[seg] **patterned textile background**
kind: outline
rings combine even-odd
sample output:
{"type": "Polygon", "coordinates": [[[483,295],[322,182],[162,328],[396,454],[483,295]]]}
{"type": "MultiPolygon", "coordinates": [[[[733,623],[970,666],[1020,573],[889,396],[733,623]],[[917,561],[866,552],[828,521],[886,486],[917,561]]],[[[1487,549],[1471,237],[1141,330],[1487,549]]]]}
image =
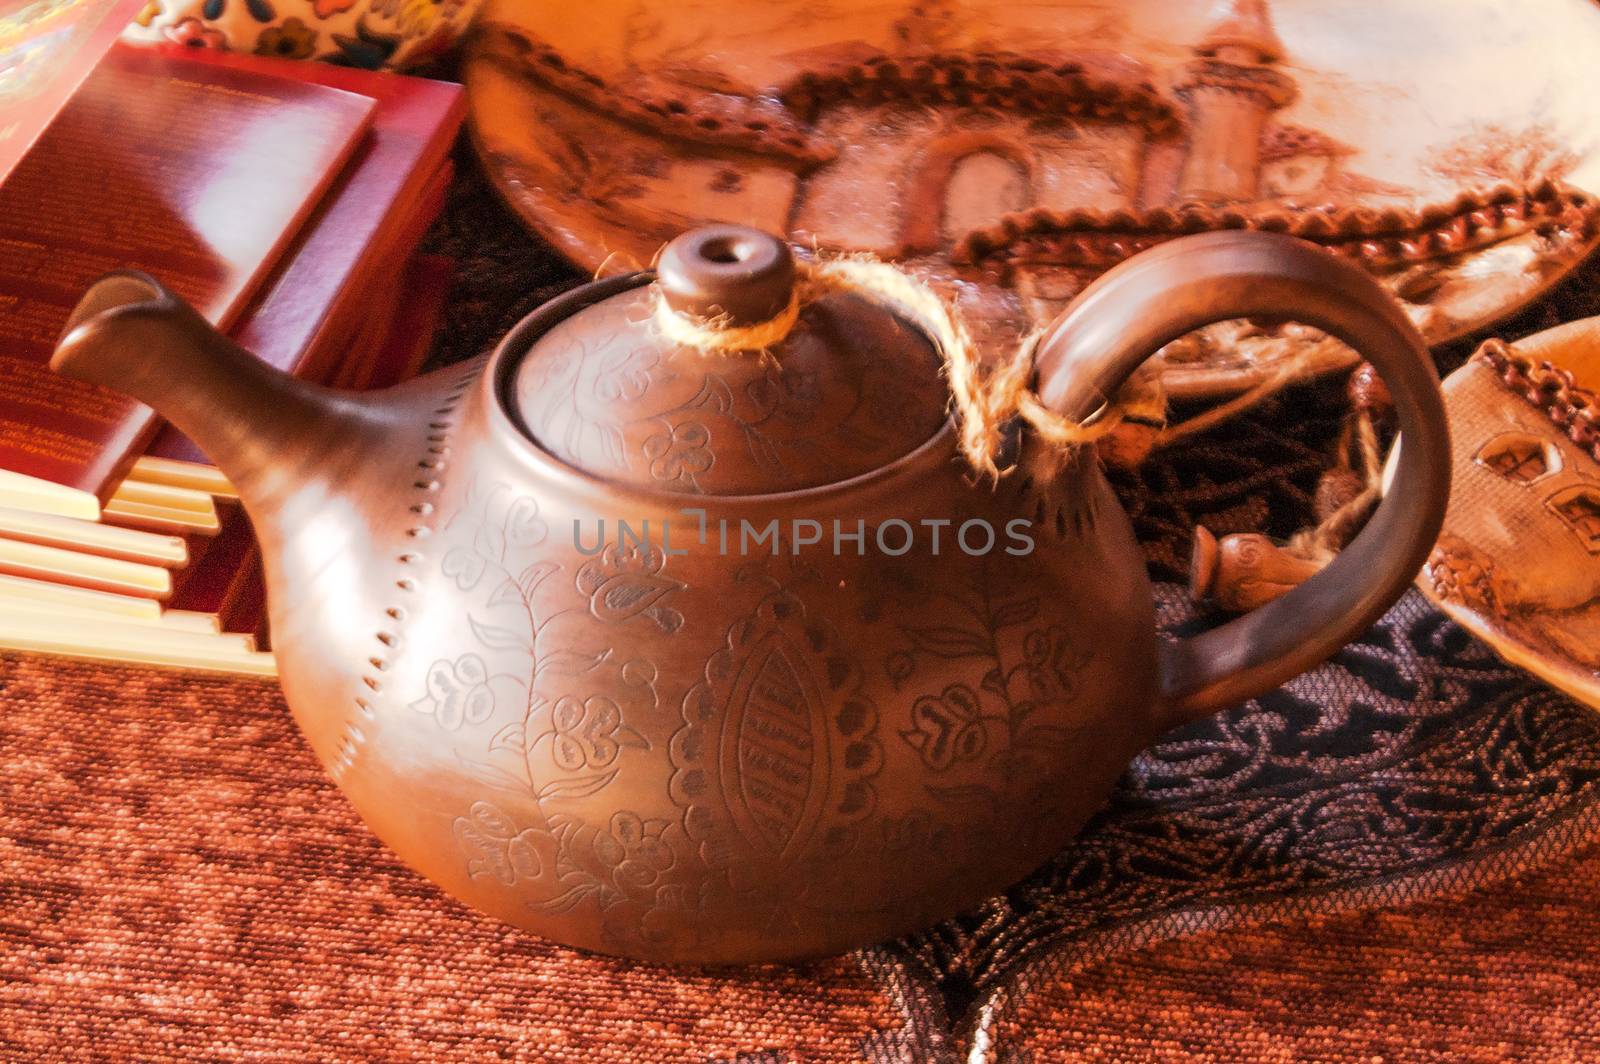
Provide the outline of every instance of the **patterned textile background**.
{"type": "MultiPolygon", "coordinates": [[[[476,916],[403,868],[366,832],[309,756],[272,685],[0,656],[0,1059],[696,1061],[735,1064],[841,1061],[1031,1063],[1072,1060],[1594,1060],[1600,1052],[1600,718],[1500,661],[1412,593],[1333,661],[1255,703],[1172,734],[1141,756],[1080,840],[1027,880],[975,910],[910,939],[804,967],[674,971],[577,954],[476,916]]],[[[1294,389],[1247,416],[1158,456],[1118,484],[1161,585],[1163,621],[1170,631],[1201,623],[1179,588],[1191,526],[1287,534],[1304,523],[1339,422],[1338,382],[1294,389]]],[[[460,261],[460,280],[436,361],[477,354],[534,306],[578,280],[496,203],[466,152],[452,202],[431,243],[460,261]]],[[[1511,338],[1600,310],[1600,266],[1589,267],[1498,332],[1511,338]]],[[[1469,341],[1440,354],[1448,370],[1472,348],[1469,341]]]]}

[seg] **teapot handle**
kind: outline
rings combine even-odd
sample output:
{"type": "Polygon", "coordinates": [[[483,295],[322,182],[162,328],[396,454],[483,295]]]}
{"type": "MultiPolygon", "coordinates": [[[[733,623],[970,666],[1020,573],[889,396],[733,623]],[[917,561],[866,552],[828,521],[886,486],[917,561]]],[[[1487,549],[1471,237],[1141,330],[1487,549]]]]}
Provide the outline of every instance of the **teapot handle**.
{"type": "Polygon", "coordinates": [[[1421,336],[1389,294],[1369,274],[1311,243],[1281,234],[1223,230],[1173,239],[1110,270],[1085,289],[1047,329],[1036,348],[1037,391],[1042,401],[1059,414],[1081,421],[1092,417],[1139,366],[1165,344],[1205,324],[1240,317],[1287,319],[1314,326],[1349,344],[1374,366],[1391,391],[1404,441],[1394,482],[1363,530],[1326,568],[1281,598],[1202,634],[1163,645],[1160,665],[1162,706],[1174,723],[1201,717],[1259,695],[1324,660],[1368,628],[1411,584],[1436,540],[1448,498],[1450,474],[1448,430],[1436,372],[1421,336]]]}

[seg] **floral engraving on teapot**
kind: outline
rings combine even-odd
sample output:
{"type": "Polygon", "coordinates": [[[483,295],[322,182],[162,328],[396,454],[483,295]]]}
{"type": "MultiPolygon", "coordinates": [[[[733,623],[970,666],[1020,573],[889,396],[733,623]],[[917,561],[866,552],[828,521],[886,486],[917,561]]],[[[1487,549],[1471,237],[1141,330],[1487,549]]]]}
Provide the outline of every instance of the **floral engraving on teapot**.
{"type": "Polygon", "coordinates": [[[663,574],[667,556],[655,545],[619,542],[572,569],[549,558],[521,566],[549,536],[535,499],[498,485],[470,490],[467,504],[447,528],[458,538],[441,562],[441,572],[461,590],[477,594],[465,619],[481,650],[435,664],[428,674],[428,692],[412,708],[432,712],[442,726],[483,723],[504,707],[510,688],[518,690],[523,709],[491,734],[480,760],[462,755],[462,763],[487,785],[519,796],[515,805],[478,801],[452,825],[469,877],[516,887],[529,910],[555,916],[592,904],[614,949],[660,943],[691,902],[694,869],[679,855],[690,851],[676,822],[623,809],[596,820],[589,804],[627,769],[628,750],[649,753],[653,744],[630,720],[648,721],[659,713],[658,668],[648,657],[621,653],[626,626],[642,624],[662,635],[676,634],[685,619],[667,602],[684,584],[663,574]]]}
{"type": "Polygon", "coordinates": [[[667,484],[686,482],[692,485],[697,474],[709,471],[714,463],[715,457],[710,446],[710,431],[700,421],[686,421],[681,423],[664,425],[660,431],[644,440],[644,451],[652,477],[667,484]]]}
{"type": "Polygon", "coordinates": [[[663,632],[671,633],[680,629],[684,619],[680,612],[660,601],[671,592],[683,589],[685,585],[680,581],[662,575],[666,560],[665,552],[654,544],[625,542],[620,535],[618,542],[581,566],[576,577],[577,591],[587,597],[589,611],[596,620],[612,624],[619,623],[641,614],[651,619],[663,632]]]}
{"type": "MultiPolygon", "coordinates": [[[[406,531],[408,539],[419,544],[432,534],[433,496],[441,486],[435,474],[443,470],[451,451],[449,443],[457,408],[488,360],[485,355],[465,363],[456,374],[442,404],[433,409],[424,440],[424,452],[415,464],[419,474],[413,484],[416,499],[408,508],[414,522],[406,531]]],[[[338,783],[354,764],[367,738],[367,726],[378,717],[373,701],[383,690],[383,674],[388,669],[390,657],[401,649],[403,640],[398,630],[408,616],[404,605],[397,601],[384,608],[385,625],[373,634],[379,649],[367,660],[368,669],[361,676],[362,691],[352,700],[355,712],[347,723],[339,745],[328,765],[329,776],[338,783]]],[[[463,659],[453,664],[439,661],[430,671],[430,693],[425,712],[442,712],[441,722],[448,726],[458,708],[465,718],[469,708],[466,695],[459,703],[450,701],[450,692],[456,690],[465,678],[454,671],[460,669],[471,676],[476,665],[463,659]]],[[[409,571],[426,559],[419,549],[407,549],[395,559],[401,570],[394,588],[408,597],[418,586],[409,571]]],[[[473,692],[470,711],[487,717],[481,694],[475,693],[475,682],[466,684],[473,692]]]]}
{"type": "Polygon", "coordinates": [[[442,572],[462,591],[474,590],[488,575],[498,575],[504,581],[496,587],[490,606],[525,599],[539,583],[555,570],[550,563],[537,563],[513,575],[508,566],[514,561],[508,552],[530,550],[542,545],[549,530],[540,516],[538,502],[530,496],[510,497],[510,488],[496,487],[481,504],[484,518],[479,520],[471,544],[452,547],[442,559],[442,572]],[[497,508],[505,511],[499,523],[486,519],[488,512],[497,508]]]}
{"type": "Polygon", "coordinates": [[[544,359],[528,371],[530,389],[542,398],[539,410],[523,409],[537,437],[551,444],[558,442],[571,454],[602,454],[609,462],[627,464],[626,439],[610,408],[620,402],[635,402],[647,393],[660,354],[648,346],[610,347],[593,345],[580,337],[571,338],[558,356],[544,359]]]}
{"type": "Polygon", "coordinates": [[[456,817],[451,828],[458,844],[467,859],[468,875],[473,878],[492,877],[507,886],[526,880],[538,880],[553,863],[550,843],[553,839],[549,832],[536,829],[517,830],[511,818],[490,802],[480,801],[473,804],[467,815],[456,817]]]}
{"type": "Polygon", "coordinates": [[[897,689],[909,687],[914,694],[905,724],[896,729],[900,740],[915,751],[931,775],[924,789],[957,817],[992,814],[1020,795],[1047,784],[1052,769],[1075,738],[1071,730],[1049,721],[1064,719],[1061,710],[1079,699],[1083,684],[1081,671],[1093,659],[1090,649],[1061,625],[1036,626],[1042,611],[1039,597],[1019,595],[1014,588],[998,589],[990,579],[976,579],[966,595],[942,593],[913,571],[901,569],[884,572],[884,594],[927,603],[926,595],[952,604],[937,625],[898,625],[903,645],[886,655],[884,669],[897,689]],[[937,690],[917,690],[918,675],[945,676],[937,690]],[[969,667],[976,681],[950,680],[952,666],[969,667]]]}
{"type": "Polygon", "coordinates": [[[529,909],[546,914],[564,914],[591,900],[601,914],[603,934],[614,947],[660,945],[679,932],[692,895],[680,875],[682,864],[670,842],[676,826],[666,819],[643,817],[629,810],[617,810],[604,825],[590,825],[578,818],[557,813],[546,817],[546,826],[519,830],[512,817],[490,801],[478,801],[451,826],[471,879],[491,878],[506,886],[520,886],[529,909]]]}
{"type": "Polygon", "coordinates": [[[571,772],[586,768],[607,768],[616,761],[624,744],[648,746],[635,730],[622,724],[620,706],[612,699],[603,695],[592,695],[584,699],[566,695],[557,701],[550,715],[550,728],[534,739],[535,744],[546,737],[550,739],[552,760],[560,767],[571,772]]]}
{"type": "Polygon", "coordinates": [[[976,692],[964,684],[951,684],[939,696],[923,695],[915,701],[912,711],[912,727],[901,731],[899,736],[917,751],[926,765],[936,772],[947,770],[957,763],[976,761],[987,747],[986,724],[996,718],[984,715],[976,692]]]}
{"type": "Polygon", "coordinates": [[[427,696],[410,703],[410,709],[433,716],[442,728],[452,731],[459,730],[464,724],[477,725],[489,719],[495,709],[495,697],[487,667],[482,657],[469,652],[452,661],[443,659],[434,662],[426,675],[427,696]]]}
{"type": "Polygon", "coordinates": [[[623,748],[652,749],[649,740],[625,720],[630,710],[648,714],[659,705],[656,665],[644,657],[620,655],[609,642],[572,642],[573,621],[597,620],[610,627],[641,618],[665,634],[677,632],[683,616],[662,600],[684,584],[662,575],[667,556],[654,544],[618,542],[580,565],[568,582],[561,564],[546,558],[518,568],[520,561],[547,541],[548,529],[536,500],[499,484],[483,492],[475,486],[458,518],[470,523],[471,543],[454,546],[443,556],[442,571],[463,591],[490,589],[483,607],[467,611],[467,627],[488,656],[518,670],[491,676],[483,656],[472,652],[452,662],[438,661],[428,673],[428,695],[411,706],[431,713],[446,728],[488,720],[495,708],[494,680],[506,679],[524,693],[522,717],[494,732],[486,753],[515,752],[520,763],[509,771],[496,761],[485,766],[496,779],[508,775],[538,801],[558,795],[585,797],[608,785],[620,770],[617,764],[623,748]],[[585,772],[590,775],[563,779],[560,775],[585,772]]]}
{"type": "Polygon", "coordinates": [[[683,827],[710,866],[725,870],[735,890],[752,869],[731,867],[736,863],[753,864],[759,854],[767,876],[802,862],[843,855],[854,842],[854,826],[874,810],[877,797],[873,781],[884,758],[876,734],[878,711],[863,688],[863,675],[828,622],[811,616],[804,603],[789,590],[776,586],[751,613],[729,627],[725,645],[706,662],[703,679],[689,690],[682,704],[683,724],[671,740],[671,795],[684,812],[683,827]]]}

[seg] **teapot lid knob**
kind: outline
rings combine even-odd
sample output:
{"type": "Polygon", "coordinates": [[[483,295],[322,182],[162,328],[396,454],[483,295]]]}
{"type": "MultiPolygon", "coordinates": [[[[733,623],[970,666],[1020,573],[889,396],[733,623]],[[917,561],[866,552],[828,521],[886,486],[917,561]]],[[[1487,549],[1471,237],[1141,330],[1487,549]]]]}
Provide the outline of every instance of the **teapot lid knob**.
{"type": "Polygon", "coordinates": [[[730,326],[749,326],[777,318],[792,302],[796,275],[795,262],[789,246],[782,239],[750,227],[728,224],[699,227],[675,238],[663,248],[657,266],[657,282],[669,308],[696,319],[720,319],[730,326]]]}

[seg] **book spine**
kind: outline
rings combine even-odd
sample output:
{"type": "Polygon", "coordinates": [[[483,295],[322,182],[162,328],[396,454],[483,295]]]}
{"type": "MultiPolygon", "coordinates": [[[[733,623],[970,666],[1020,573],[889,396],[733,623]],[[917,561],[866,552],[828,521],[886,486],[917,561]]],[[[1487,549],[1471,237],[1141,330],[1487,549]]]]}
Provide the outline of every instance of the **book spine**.
{"type": "Polygon", "coordinates": [[[166,598],[172,591],[171,573],[166,568],[20,541],[0,539],[0,573],[34,579],[52,580],[74,586],[158,599],[166,598]]]}
{"type": "Polygon", "coordinates": [[[36,603],[47,608],[58,608],[71,612],[87,611],[132,621],[151,622],[158,620],[162,613],[161,604],[153,599],[82,588],[51,581],[0,574],[0,600],[9,603],[36,603]]]}
{"type": "Polygon", "coordinates": [[[12,612],[0,607],[0,649],[40,653],[91,660],[148,665],[269,677],[277,675],[272,655],[255,650],[250,637],[208,633],[158,630],[145,626],[112,622],[89,623],[79,618],[54,619],[12,612]]]}
{"type": "Polygon", "coordinates": [[[0,507],[0,538],[77,551],[88,554],[171,568],[180,568],[189,561],[187,545],[181,537],[120,528],[99,523],[0,507]]]}
{"type": "Polygon", "coordinates": [[[153,455],[145,455],[136,460],[128,476],[129,480],[149,484],[183,488],[204,493],[215,499],[238,501],[238,491],[219,470],[209,464],[163,458],[153,455]]]}

